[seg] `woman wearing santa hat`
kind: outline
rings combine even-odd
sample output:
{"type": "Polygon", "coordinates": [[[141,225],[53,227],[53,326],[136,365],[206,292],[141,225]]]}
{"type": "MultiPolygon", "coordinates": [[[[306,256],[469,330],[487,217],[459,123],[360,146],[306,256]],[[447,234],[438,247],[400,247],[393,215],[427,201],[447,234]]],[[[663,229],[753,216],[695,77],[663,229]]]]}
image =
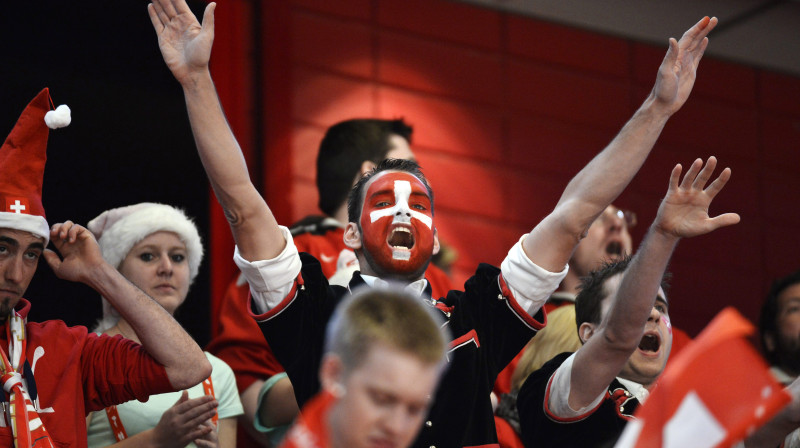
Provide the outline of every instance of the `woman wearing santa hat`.
{"type": "MultiPolygon", "coordinates": [[[[169,446],[234,447],[236,443],[236,417],[243,413],[232,371],[224,362],[205,352],[214,369],[210,378],[187,391],[151,396],[147,403],[132,401],[94,413],[87,418],[89,448],[115,445],[124,446],[136,442],[135,446],[169,446]]],[[[140,204],[108,210],[90,222],[87,227],[95,234],[105,259],[129,280],[149,295],[172,315],[185,300],[190,286],[197,274],[203,255],[203,248],[196,226],[182,211],[167,205],[151,203],[140,204]]],[[[138,341],[138,336],[107,300],[103,299],[103,316],[94,331],[138,341]]]]}

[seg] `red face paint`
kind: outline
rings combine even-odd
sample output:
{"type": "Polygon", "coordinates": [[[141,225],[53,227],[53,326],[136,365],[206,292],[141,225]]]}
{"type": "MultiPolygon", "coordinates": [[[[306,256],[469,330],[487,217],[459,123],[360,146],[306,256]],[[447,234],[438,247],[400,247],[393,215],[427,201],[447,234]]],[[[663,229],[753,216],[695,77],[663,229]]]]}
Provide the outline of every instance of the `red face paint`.
{"type": "Polygon", "coordinates": [[[432,255],[434,243],[430,197],[425,186],[417,177],[405,172],[385,172],[377,175],[371,182],[365,194],[360,223],[362,231],[363,247],[369,262],[374,263],[373,270],[388,275],[398,274],[402,275],[417,274],[422,275],[432,255]]]}

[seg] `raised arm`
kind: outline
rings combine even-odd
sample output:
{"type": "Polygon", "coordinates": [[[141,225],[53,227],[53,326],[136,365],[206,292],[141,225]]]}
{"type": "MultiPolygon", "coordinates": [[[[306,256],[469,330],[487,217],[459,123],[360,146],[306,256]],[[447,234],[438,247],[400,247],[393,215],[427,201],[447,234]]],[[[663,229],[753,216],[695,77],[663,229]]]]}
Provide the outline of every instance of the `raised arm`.
{"type": "Polygon", "coordinates": [[[169,313],[151,298],[127,280],[113,267],[104,260],[92,233],[83,227],[68,221],[53,226],[51,232],[51,241],[63,256],[63,260],[54,251],[48,250],[43,253],[48,263],[59,278],[71,281],[80,281],[92,287],[110,302],[130,324],[139,336],[142,346],[155,360],[164,366],[171,385],[177,390],[185,389],[194,386],[209,376],[212,368],[202,350],[169,313]]]}
{"type": "Polygon", "coordinates": [[[654,145],[668,119],[685,103],[693,87],[698,65],[708,44],[707,34],[717,25],[717,19],[705,17],[683,34],[679,42],[670,37],[668,51],[659,69],[654,87],[645,101],[610,144],[570,181],[553,212],[537,225],[523,243],[524,251],[534,263],[552,272],[561,271],[569,260],[573,251],[595,218],[622,192],[638,171],[654,145]]]}
{"type": "Polygon", "coordinates": [[[214,11],[216,4],[211,2],[206,8],[201,26],[184,0],[154,0],[148,7],[148,12],[158,37],[159,46],[165,62],[183,88],[190,122],[198,151],[207,175],[229,223],[241,256],[248,261],[271,259],[277,256],[285,246],[285,240],[271,211],[251,181],[243,155],[225,117],[211,77],[208,65],[214,36],[214,11]]]}
{"type": "Polygon", "coordinates": [[[624,274],[610,309],[605,319],[575,356],[571,374],[569,403],[573,410],[587,406],[603,393],[611,382],[619,373],[639,344],[649,317],[653,311],[660,284],[668,262],[679,239],[708,233],[718,228],[739,223],[739,216],[734,213],[728,213],[712,218],[708,214],[709,205],[730,178],[730,169],[726,169],[706,188],[716,165],[716,159],[712,156],[704,166],[700,158],[694,162],[680,183],[681,165],[677,165],[672,171],[668,191],[641,247],[624,274]]]}

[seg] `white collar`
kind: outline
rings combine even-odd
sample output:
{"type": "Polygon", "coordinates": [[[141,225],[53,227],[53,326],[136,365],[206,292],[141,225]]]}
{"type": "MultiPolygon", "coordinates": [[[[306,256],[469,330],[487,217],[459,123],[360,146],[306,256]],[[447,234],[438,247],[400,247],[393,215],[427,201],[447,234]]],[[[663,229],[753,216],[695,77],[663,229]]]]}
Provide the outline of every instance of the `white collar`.
{"type": "Polygon", "coordinates": [[[777,366],[771,366],[770,371],[774,378],[779,382],[784,385],[789,385],[797,378],[789,374],[784,370],[777,366]]]}
{"type": "Polygon", "coordinates": [[[644,404],[650,393],[649,390],[639,383],[629,380],[623,378],[617,377],[617,380],[638,400],[640,404],[644,404]]]}
{"type": "MultiPolygon", "coordinates": [[[[395,283],[386,281],[377,277],[363,274],[360,275],[367,285],[374,288],[382,288],[391,289],[395,283]]],[[[403,289],[414,296],[421,296],[425,290],[428,284],[427,279],[423,278],[408,284],[403,289]]]]}

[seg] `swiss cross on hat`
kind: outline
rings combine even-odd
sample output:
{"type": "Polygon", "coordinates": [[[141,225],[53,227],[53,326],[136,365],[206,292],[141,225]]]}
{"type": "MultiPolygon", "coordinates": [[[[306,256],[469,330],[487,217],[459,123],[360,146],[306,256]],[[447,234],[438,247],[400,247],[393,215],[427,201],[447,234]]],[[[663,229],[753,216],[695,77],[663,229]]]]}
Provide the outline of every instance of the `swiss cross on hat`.
{"type": "Polygon", "coordinates": [[[46,87],[29,104],[22,113],[13,129],[0,149],[0,228],[8,228],[27,231],[44,238],[47,243],[49,239],[49,228],[42,203],[42,187],[49,127],[56,128],[68,125],[70,120],[69,108],[62,106],[52,112],[49,91],[46,87]]]}

